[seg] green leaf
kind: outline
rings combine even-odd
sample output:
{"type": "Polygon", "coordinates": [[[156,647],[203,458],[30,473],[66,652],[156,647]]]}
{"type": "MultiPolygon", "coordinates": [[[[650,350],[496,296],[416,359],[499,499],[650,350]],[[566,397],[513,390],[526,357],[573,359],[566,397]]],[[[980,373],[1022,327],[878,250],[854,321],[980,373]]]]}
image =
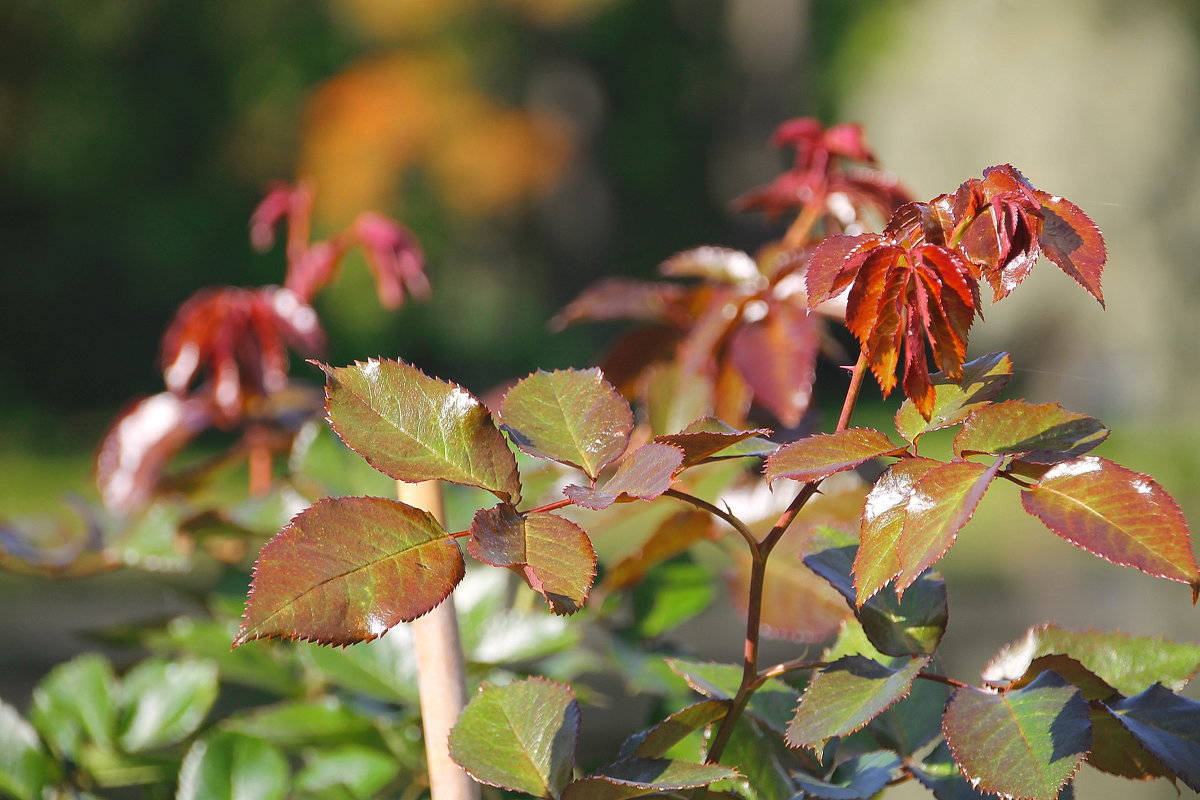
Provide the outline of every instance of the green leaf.
{"type": "Polygon", "coordinates": [[[257,708],[227,718],[222,722],[221,729],[265,740],[277,745],[292,746],[315,743],[336,743],[375,730],[371,720],[333,697],[326,697],[315,700],[295,700],[257,708]]]}
{"type": "Polygon", "coordinates": [[[522,514],[506,503],[477,512],[472,523],[469,552],[481,561],[496,566],[520,566],[530,586],[544,596],[556,614],[572,614],[584,605],[594,579],[597,560],[588,535],[578,526],[562,517],[546,512],[522,514]]]}
{"type": "Polygon", "coordinates": [[[713,788],[731,788],[735,794],[750,800],[791,800],[796,794],[795,787],[781,757],[786,756],[785,748],[778,738],[764,733],[753,719],[743,716],[736,721],[734,730],[720,759],[720,763],[737,770],[739,776],[728,780],[713,788]]]}
{"type": "Polygon", "coordinates": [[[964,774],[983,791],[1039,800],[1054,800],[1063,786],[1070,781],[1091,746],[1091,733],[1088,704],[1076,689],[1053,672],[1045,672],[1025,688],[1003,693],[990,693],[971,688],[958,689],[946,707],[944,729],[948,744],[964,774]]]}
{"type": "Polygon", "coordinates": [[[844,656],[813,676],[787,729],[788,746],[818,750],[829,738],[846,735],[858,730],[909,693],[916,675],[932,660],[929,656],[916,657],[896,670],[860,656],[844,656]]]}
{"type": "Polygon", "coordinates": [[[1026,511],[1037,517],[1054,533],[1079,547],[1115,564],[1133,567],[1154,576],[1200,586],[1200,572],[1192,549],[1190,528],[1175,500],[1151,478],[1099,457],[1087,456],[1054,465],[1035,486],[1022,492],[1022,503],[1026,511]]]}
{"type": "Polygon", "coordinates": [[[571,783],[563,794],[563,800],[620,800],[668,791],[704,786],[736,774],[731,768],[716,765],[691,763],[661,759],[645,759],[639,758],[619,761],[601,768],[584,779],[571,783]]]}
{"type": "Polygon", "coordinates": [[[542,679],[533,678],[498,687],[485,683],[463,711],[449,736],[450,756],[479,782],[545,798],[559,798],[569,781],[574,763],[580,720],[579,709],[571,690],[566,686],[542,679]]]}
{"type": "Polygon", "coordinates": [[[292,650],[278,643],[251,648],[230,649],[230,642],[236,633],[237,623],[231,620],[217,620],[192,617],[177,617],[169,622],[165,630],[147,635],[145,644],[156,654],[174,656],[182,654],[215,662],[218,666],[222,680],[262,689],[278,695],[300,694],[306,689],[292,650]]]}
{"type": "Polygon", "coordinates": [[[310,792],[321,792],[343,786],[353,798],[369,798],[391,783],[399,774],[399,765],[393,757],[376,749],[359,745],[350,744],[337,747],[328,747],[306,754],[305,765],[296,776],[295,783],[299,790],[310,792]]]}
{"type": "Polygon", "coordinates": [[[960,458],[978,453],[1019,455],[1022,461],[1046,464],[1055,463],[1081,456],[1103,442],[1110,432],[1100,421],[1092,417],[1067,411],[1058,403],[1030,404],[1020,399],[979,408],[967,417],[954,440],[954,451],[960,458]]]}
{"type": "MultiPolygon", "coordinates": [[[[670,669],[685,680],[694,691],[707,697],[718,700],[730,700],[735,696],[742,677],[742,666],[709,662],[696,662],[673,658],[666,661],[670,669]]],[[[771,729],[782,735],[786,729],[800,696],[796,689],[776,678],[771,678],[761,685],[751,696],[747,709],[748,713],[771,729]]]]}
{"type": "Polygon", "coordinates": [[[917,482],[941,462],[922,458],[909,458],[902,460],[888,468],[879,478],[867,496],[861,519],[860,543],[853,567],[857,605],[862,605],[902,571],[896,544],[901,535],[906,517],[906,509],[917,482]]]}
{"type": "Polygon", "coordinates": [[[1142,746],[1193,790],[1200,791],[1200,702],[1174,694],[1159,683],[1136,695],[1105,706],[1142,746]]]}
{"type": "Polygon", "coordinates": [[[1013,365],[1007,353],[991,353],[964,364],[961,379],[954,379],[941,372],[931,376],[935,397],[932,414],[928,422],[920,413],[910,399],[905,399],[895,417],[896,428],[902,437],[913,444],[926,433],[958,424],[972,412],[987,405],[999,395],[1012,378],[1013,365]]]}
{"type": "Polygon", "coordinates": [[[1161,762],[1146,750],[1120,722],[1101,704],[1096,704],[1089,710],[1093,733],[1093,744],[1086,761],[1095,769],[1129,779],[1141,780],[1172,775],[1161,762]]]}
{"type": "Polygon", "coordinates": [[[615,473],[600,488],[569,485],[563,490],[565,495],[576,504],[593,510],[602,510],[613,504],[621,495],[644,500],[651,500],[663,494],[670,486],[674,476],[682,466],[683,452],[680,448],[665,444],[649,443],[632,452],[621,461],[615,473]]]}
{"type": "Polygon", "coordinates": [[[539,371],[518,382],[504,397],[500,411],[503,427],[521,450],[534,456],[567,464],[582,470],[594,481],[602,468],[619,457],[626,450],[633,424],[632,412],[628,402],[606,381],[598,367],[586,370],[539,371]]]}
{"type": "Polygon", "coordinates": [[[846,600],[860,621],[869,640],[883,654],[894,656],[935,653],[945,631],[948,619],[947,597],[945,583],[937,573],[925,570],[900,598],[889,592],[877,593],[857,607],[852,570],[858,547],[857,536],[824,526],[809,545],[810,551],[803,559],[805,565],[829,582],[846,600]]]}
{"type": "Polygon", "coordinates": [[[709,569],[686,560],[680,560],[657,566],[632,592],[634,616],[633,628],[641,638],[651,638],[661,635],[704,611],[710,605],[716,594],[717,590],[713,577],[709,569]]]}
{"type": "Polygon", "coordinates": [[[41,800],[45,788],[58,779],[56,764],[42,748],[35,730],[14,708],[0,701],[0,791],[11,795],[19,800],[41,800]]]}
{"type": "Polygon", "coordinates": [[[881,432],[868,428],[852,428],[829,434],[820,434],[784,444],[766,460],[765,474],[769,484],[783,477],[805,483],[816,482],[836,473],[849,470],[878,457],[900,455],[906,448],[896,446],[881,432]]]}
{"type": "Polygon", "coordinates": [[[621,747],[620,754],[621,758],[662,758],[677,744],[692,734],[723,718],[728,710],[729,702],[719,700],[706,700],[687,707],[670,715],[662,721],[650,728],[628,737],[621,747]]]}
{"type": "Polygon", "coordinates": [[[852,757],[838,765],[827,782],[805,777],[797,777],[796,785],[808,795],[827,800],[865,800],[874,796],[886,787],[901,764],[896,754],[889,751],[876,751],[852,757]]]}
{"type": "Polygon", "coordinates": [[[97,654],[85,654],[54,668],[34,689],[30,720],[54,751],[61,756],[77,760],[82,746],[89,741],[107,747],[114,741],[118,715],[118,682],[107,659],[97,654]]]}
{"type": "Polygon", "coordinates": [[[716,418],[709,416],[695,421],[680,433],[655,436],[654,442],[676,446],[684,451],[683,467],[690,467],[708,460],[768,455],[776,450],[778,446],[762,437],[768,436],[773,432],[766,428],[739,430],[716,418]]]}
{"type": "Polygon", "coordinates": [[[118,726],[118,741],[124,752],[135,753],[176,743],[197,730],[217,697],[218,689],[218,673],[215,663],[202,661],[167,661],[159,659],[149,659],[138,664],[125,676],[120,689],[124,710],[118,726]]]}
{"type": "Polygon", "coordinates": [[[915,680],[909,695],[890,707],[868,725],[868,732],[879,743],[890,747],[903,756],[910,756],[942,736],[942,713],[951,690],[945,684],[928,680],[915,680]]]}
{"type": "Polygon", "coordinates": [[[288,795],[289,771],[286,760],[277,748],[261,740],[241,734],[224,732],[194,743],[188,752],[180,769],[176,800],[280,800],[288,795]]]}
{"type": "Polygon", "coordinates": [[[410,627],[396,626],[377,639],[345,648],[334,648],[303,646],[298,648],[304,659],[311,665],[311,669],[331,685],[387,702],[417,702],[417,669],[410,627]]]}
{"type": "Polygon", "coordinates": [[[424,511],[380,497],[325,498],[304,511],[261,549],[244,616],[234,647],[259,638],[303,639],[325,644],[343,645],[376,638],[398,623],[422,616],[443,601],[465,574],[463,560],[458,548],[432,516],[424,511]]]}
{"type": "Polygon", "coordinates": [[[438,479],[487,489],[508,503],[520,500],[520,483],[515,460],[503,435],[494,425],[486,408],[471,394],[456,384],[430,378],[414,367],[399,361],[373,359],[340,369],[319,365],[327,375],[327,413],[331,424],[340,437],[374,467],[395,479],[411,482],[438,479]]]}
{"type": "Polygon", "coordinates": [[[937,747],[918,764],[910,763],[909,768],[915,778],[924,786],[932,792],[936,800],[994,800],[995,795],[983,793],[972,786],[962,775],[946,743],[942,740],[937,747]]]}

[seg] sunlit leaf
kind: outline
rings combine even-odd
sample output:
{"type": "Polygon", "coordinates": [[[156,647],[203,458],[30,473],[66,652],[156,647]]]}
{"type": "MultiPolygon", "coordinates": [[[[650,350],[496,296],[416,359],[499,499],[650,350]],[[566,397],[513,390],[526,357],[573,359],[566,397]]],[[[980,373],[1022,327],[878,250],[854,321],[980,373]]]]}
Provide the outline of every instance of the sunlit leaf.
{"type": "Polygon", "coordinates": [[[819,749],[827,739],[848,734],[858,730],[909,693],[915,676],[931,661],[928,655],[914,658],[901,668],[893,669],[861,656],[845,656],[813,676],[787,729],[787,740],[790,746],[819,749]]]}
{"type": "Polygon", "coordinates": [[[57,779],[57,768],[55,763],[44,750],[33,727],[12,707],[0,701],[0,790],[20,800],[42,800],[44,789],[57,779]]]}
{"type": "Polygon", "coordinates": [[[920,783],[932,792],[936,800],[993,800],[995,795],[982,792],[972,786],[963,776],[954,760],[947,744],[943,741],[918,763],[908,765],[912,773],[920,783]]]}
{"type": "Polygon", "coordinates": [[[679,434],[661,435],[654,437],[655,442],[676,446],[684,451],[683,467],[689,467],[710,459],[768,455],[776,450],[777,445],[762,438],[773,433],[770,429],[762,428],[747,430],[738,430],[714,417],[706,417],[696,421],[679,434]]]}
{"type": "Polygon", "coordinates": [[[1189,525],[1174,499],[1151,478],[1099,457],[1086,456],[1053,466],[1035,486],[1022,492],[1022,503],[1026,511],[1039,518],[1051,531],[1075,545],[1118,565],[1134,567],[1151,575],[1196,585],[1200,584],[1200,572],[1193,553],[1189,525]]]}
{"type": "Polygon", "coordinates": [[[823,240],[809,259],[805,279],[810,308],[814,308],[844,290],[852,281],[858,268],[871,250],[884,242],[883,237],[873,234],[851,235],[834,235],[823,240]]]}
{"type": "Polygon", "coordinates": [[[590,488],[576,485],[565,486],[564,494],[576,504],[594,510],[601,510],[613,504],[622,495],[649,501],[659,496],[668,489],[675,474],[681,467],[684,453],[680,448],[664,444],[650,443],[640,447],[622,459],[613,475],[599,487],[590,488]]]}
{"type": "Polygon", "coordinates": [[[1124,725],[1119,722],[1105,707],[1093,705],[1090,716],[1093,732],[1093,743],[1087,761],[1091,766],[1104,772],[1135,780],[1143,780],[1166,776],[1170,774],[1160,761],[1143,748],[1124,725]]]}
{"type": "Polygon", "coordinates": [[[731,768],[713,764],[698,764],[662,759],[634,758],[616,762],[600,768],[584,779],[571,783],[562,795],[563,800],[621,800],[674,790],[706,786],[716,781],[737,774],[731,768]]]}
{"type": "Polygon", "coordinates": [[[1037,800],[1054,800],[1064,784],[1071,780],[1090,747],[1091,735],[1088,704],[1075,688],[1052,672],[1045,672],[1033,683],[1021,689],[1003,693],[990,693],[971,688],[958,689],[947,706],[943,724],[948,744],[963,773],[983,791],[1037,800]]]}
{"type": "Polygon", "coordinates": [[[588,536],[579,526],[555,514],[538,512],[525,515],[526,564],[524,574],[531,587],[544,596],[556,614],[572,614],[584,605],[595,576],[596,556],[588,536]]]}
{"type": "Polygon", "coordinates": [[[889,783],[900,764],[898,756],[890,751],[876,751],[852,757],[839,764],[826,782],[805,776],[797,777],[796,785],[809,796],[831,800],[866,800],[881,792],[889,783]]]}
{"type": "Polygon", "coordinates": [[[430,378],[405,362],[373,359],[350,367],[336,368],[320,365],[327,375],[328,417],[338,435],[377,469],[395,479],[411,482],[438,479],[487,489],[506,501],[517,503],[520,497],[520,484],[514,456],[482,403],[458,385],[430,378]]]}
{"type": "Polygon", "coordinates": [[[1024,636],[1001,649],[985,668],[982,675],[985,681],[999,684],[1016,680],[1026,673],[1032,661],[1045,655],[1058,654],[1069,656],[1124,695],[1129,696],[1139,693],[1156,683],[1161,683],[1174,690],[1181,690],[1200,670],[1200,645],[1174,642],[1155,637],[1141,637],[1118,633],[1089,631],[1075,632],[1048,623],[1028,629],[1024,636]]]}
{"type": "Polygon", "coordinates": [[[333,791],[337,795],[343,793],[355,797],[372,797],[395,779],[400,772],[400,765],[393,755],[375,748],[352,744],[340,744],[311,751],[306,754],[304,767],[297,773],[295,781],[298,789],[307,792],[319,793],[333,791]]]}
{"type": "Polygon", "coordinates": [[[602,468],[620,456],[625,450],[633,423],[632,412],[628,404],[604,378],[599,369],[539,372],[522,380],[507,392],[500,413],[504,428],[523,451],[535,456],[562,462],[580,468],[593,480],[602,468]]]}
{"type": "MultiPolygon", "coordinates": [[[[673,658],[666,661],[673,672],[683,678],[694,691],[715,700],[730,700],[735,696],[742,677],[742,666],[709,662],[697,662],[673,658]]],[[[752,693],[746,712],[775,732],[783,734],[793,713],[800,696],[798,691],[786,683],[776,678],[770,678],[752,693]]]]}
{"type": "Polygon", "coordinates": [[[1200,702],[1174,694],[1159,683],[1136,695],[1105,706],[1131,734],[1138,743],[1183,781],[1191,790],[1200,791],[1200,702]]]}
{"type": "Polygon", "coordinates": [[[1082,286],[1104,306],[1104,300],[1101,285],[1102,272],[1107,256],[1107,250],[1101,233],[1092,220],[1081,210],[1068,200],[1040,191],[1034,191],[1040,203],[1043,222],[1039,240],[1043,254],[1082,286]]]}
{"type": "Polygon", "coordinates": [[[262,740],[238,733],[222,732],[196,742],[190,748],[181,765],[176,800],[249,800],[253,798],[265,800],[281,800],[288,795],[289,769],[286,759],[276,747],[262,740]]]}
{"type": "Polygon", "coordinates": [[[684,371],[679,363],[663,362],[646,369],[642,390],[648,419],[652,432],[657,435],[672,434],[684,429],[697,420],[714,413],[714,401],[715,387],[712,380],[702,373],[684,371]]]}
{"type": "Polygon", "coordinates": [[[879,478],[867,497],[861,520],[860,543],[853,567],[857,604],[861,605],[901,573],[903,567],[900,561],[896,545],[902,533],[909,501],[919,480],[941,463],[933,460],[920,458],[906,458],[889,467],[879,478]]]}
{"type": "Polygon", "coordinates": [[[736,329],[729,343],[729,355],[731,362],[750,388],[755,402],[767,410],[786,427],[793,428],[799,424],[810,404],[821,330],[815,315],[796,303],[772,300],[766,301],[767,307],[762,318],[752,322],[745,322],[736,329]]]}
{"type": "Polygon", "coordinates": [[[107,659],[97,654],[85,654],[56,667],[42,679],[34,690],[30,719],[53,750],[60,755],[78,760],[81,747],[88,741],[110,746],[115,736],[119,707],[118,682],[107,659]]]}
{"type": "Polygon", "coordinates": [[[927,421],[908,398],[903,402],[895,417],[896,430],[908,441],[915,444],[920,436],[932,431],[949,427],[962,421],[969,414],[993,401],[1011,380],[1013,368],[1011,360],[1007,353],[996,352],[985,355],[963,365],[961,378],[952,378],[942,371],[931,376],[935,397],[930,417],[927,421]]]}
{"type": "Polygon", "coordinates": [[[987,406],[975,411],[967,417],[954,440],[954,452],[961,457],[978,453],[1001,454],[1020,454],[1020,460],[1037,463],[1055,463],[1080,456],[1102,443],[1110,431],[1093,417],[1067,411],[1057,403],[1031,404],[1020,399],[987,406]]]}
{"type": "Polygon", "coordinates": [[[745,252],[722,247],[710,246],[703,246],[678,253],[661,264],[660,271],[663,275],[675,277],[693,277],[722,282],[737,284],[754,284],[762,280],[762,276],[754,260],[745,252]]]}
{"type": "Polygon", "coordinates": [[[159,659],[149,659],[138,664],[123,679],[120,692],[123,708],[117,731],[117,741],[125,752],[138,752],[178,742],[196,730],[207,715],[218,694],[218,676],[216,665],[210,662],[190,661],[171,662],[159,659]]]}
{"type": "Polygon", "coordinates": [[[259,638],[303,639],[326,644],[344,644],[376,638],[398,623],[418,618],[442,602],[463,576],[464,566],[460,551],[431,514],[387,499],[351,497],[322,500],[305,510],[264,547],[259,554],[242,624],[233,645],[237,646],[259,638]]]}
{"type": "Polygon", "coordinates": [[[544,679],[532,678],[499,687],[485,683],[463,711],[449,736],[450,756],[479,782],[533,795],[540,798],[559,798],[570,780],[574,763],[580,723],[579,707],[570,688],[544,679]]]}
{"type": "Polygon", "coordinates": [[[657,758],[664,757],[674,746],[692,734],[723,718],[729,707],[729,702],[718,700],[706,700],[689,706],[670,715],[652,727],[628,737],[621,747],[620,757],[657,758]]]}
{"type": "Polygon", "coordinates": [[[858,547],[857,536],[826,527],[809,546],[809,553],[803,557],[805,565],[829,582],[846,600],[858,618],[872,644],[882,653],[893,656],[934,653],[945,631],[948,615],[945,583],[937,573],[925,571],[906,591],[901,599],[891,592],[876,593],[859,607],[856,602],[852,570],[858,547]]]}
{"type": "Polygon", "coordinates": [[[898,455],[904,451],[904,447],[898,447],[879,431],[868,428],[852,428],[829,434],[815,435],[783,445],[766,461],[765,474],[770,483],[783,477],[805,483],[816,482],[833,474],[851,469],[875,458],[892,455],[898,455]]]}

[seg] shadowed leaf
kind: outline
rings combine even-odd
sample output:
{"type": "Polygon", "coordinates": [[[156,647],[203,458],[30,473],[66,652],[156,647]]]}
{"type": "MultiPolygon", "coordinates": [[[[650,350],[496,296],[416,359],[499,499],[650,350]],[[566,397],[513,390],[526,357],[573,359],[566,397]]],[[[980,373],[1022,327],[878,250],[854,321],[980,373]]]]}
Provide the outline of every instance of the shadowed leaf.
{"type": "Polygon", "coordinates": [[[714,417],[705,417],[693,423],[678,434],[654,436],[654,442],[676,446],[684,451],[683,467],[690,467],[710,459],[768,455],[777,449],[777,445],[762,438],[773,433],[770,429],[763,428],[748,430],[738,430],[714,417]]]}
{"type": "Polygon", "coordinates": [[[1092,673],[1124,695],[1129,696],[1139,693],[1156,683],[1162,683],[1175,690],[1182,689],[1200,669],[1200,645],[1173,642],[1154,637],[1139,637],[1118,633],[1088,631],[1082,632],[1069,631],[1055,625],[1044,624],[1032,628],[1021,638],[1002,648],[983,670],[982,678],[991,683],[1007,683],[1018,679],[1027,672],[1032,661],[1046,655],[1061,654],[1076,660],[1092,673]]]}
{"type": "Polygon", "coordinates": [[[820,327],[814,314],[795,303],[769,300],[762,319],[752,322],[745,322],[735,330],[729,344],[729,358],[751,390],[754,401],[767,410],[786,427],[793,428],[799,424],[810,404],[820,341],[820,327]]]}
{"type": "Polygon", "coordinates": [[[936,800],[994,800],[995,795],[982,792],[973,787],[963,776],[954,760],[946,743],[943,741],[928,755],[918,763],[911,763],[909,767],[914,777],[924,786],[932,792],[936,800]]]}
{"type": "MultiPolygon", "coordinates": [[[[676,674],[683,678],[694,691],[715,700],[731,700],[736,694],[742,675],[742,666],[709,662],[695,662],[682,659],[667,659],[667,665],[676,674]]],[[[780,735],[785,731],[799,698],[799,691],[777,678],[770,678],[752,694],[746,712],[780,735]]]]}
{"type": "Polygon", "coordinates": [[[704,786],[737,774],[732,768],[710,764],[698,764],[663,759],[635,758],[616,762],[600,768],[586,778],[571,783],[563,794],[563,800],[621,800],[669,791],[704,786]]]}
{"type": "Polygon", "coordinates": [[[1104,300],[1101,285],[1102,272],[1108,254],[1102,235],[1096,225],[1082,210],[1066,199],[1035,190],[1035,194],[1040,202],[1043,221],[1039,239],[1043,254],[1082,286],[1104,306],[1104,300]]]}
{"type": "Polygon", "coordinates": [[[449,736],[450,756],[479,782],[533,795],[540,798],[559,798],[570,780],[578,738],[580,719],[579,708],[570,687],[535,677],[500,687],[485,683],[463,711],[449,736]]]}
{"type": "Polygon", "coordinates": [[[874,751],[847,759],[836,767],[828,781],[823,781],[803,776],[797,778],[797,786],[810,796],[827,800],[866,800],[881,792],[891,780],[901,762],[896,754],[889,751],[874,751]]]}
{"type": "Polygon", "coordinates": [[[922,458],[906,458],[889,467],[876,482],[867,497],[861,519],[859,547],[855,557],[853,568],[857,604],[861,605],[902,572],[902,567],[896,545],[901,535],[906,516],[906,509],[918,481],[941,462],[922,458]]]}
{"type": "Polygon", "coordinates": [[[1170,774],[1160,761],[1144,749],[1128,730],[1103,706],[1092,705],[1090,716],[1093,732],[1093,744],[1086,761],[1093,767],[1104,772],[1135,780],[1142,780],[1166,776],[1170,774]]]}
{"type": "Polygon", "coordinates": [[[626,448],[633,423],[632,412],[628,404],[605,379],[597,367],[582,371],[570,370],[534,373],[513,386],[505,396],[500,411],[503,427],[522,450],[537,457],[558,461],[581,469],[593,480],[602,468],[620,456],[626,448]]]}
{"type": "Polygon", "coordinates": [[[1159,683],[1136,695],[1105,706],[1140,744],[1193,790],[1200,791],[1200,702],[1174,694],[1159,683]]]}
{"type": "Polygon", "coordinates": [[[1035,682],[1024,688],[1000,694],[988,693],[972,688],[958,689],[947,706],[943,726],[948,744],[964,774],[983,791],[1037,800],[1054,800],[1063,786],[1072,778],[1090,747],[1091,735],[1088,704],[1074,687],[1052,672],[1044,672],[1035,682]]]}
{"type": "Polygon", "coordinates": [[[1061,462],[1050,469],[1035,486],[1022,492],[1022,503],[1025,510],[1037,517],[1054,533],[1079,547],[1115,564],[1133,567],[1154,576],[1196,585],[1200,583],[1200,572],[1192,550],[1190,529],[1175,500],[1151,478],[1099,457],[1086,456],[1072,461],[1061,462]]]}
{"type": "Polygon", "coordinates": [[[721,763],[737,770],[738,776],[723,781],[711,788],[728,791],[747,800],[791,800],[796,794],[796,789],[785,763],[795,763],[783,743],[777,736],[764,730],[752,719],[742,715],[734,724],[734,729],[720,758],[721,763]]]}
{"type": "Polygon", "coordinates": [[[1054,463],[1081,456],[1103,442],[1110,432],[1098,419],[1067,411],[1057,403],[1031,404],[1021,400],[1014,400],[981,408],[968,416],[954,440],[954,452],[961,457],[978,453],[999,454],[1019,454],[1022,461],[1038,463],[1054,463]]]}
{"type": "Polygon", "coordinates": [[[932,660],[929,656],[916,657],[900,669],[893,669],[861,656],[845,656],[813,676],[787,729],[787,743],[793,747],[804,747],[817,750],[831,737],[846,735],[860,729],[893,704],[909,694],[915,676],[932,660]]]}
{"type": "Polygon", "coordinates": [[[520,483],[515,460],[502,434],[496,429],[486,408],[467,391],[455,384],[431,378],[405,362],[373,359],[340,369],[319,365],[327,375],[327,416],[338,435],[377,469],[395,479],[410,482],[438,479],[487,489],[509,503],[520,500],[520,483]]]}
{"type": "Polygon", "coordinates": [[[692,705],[670,715],[662,721],[650,728],[628,737],[622,745],[620,752],[621,758],[660,758],[666,755],[670,749],[693,733],[723,718],[728,710],[729,703],[721,700],[707,700],[692,705]]]}
{"type": "Polygon", "coordinates": [[[1077,688],[1087,700],[1097,700],[1110,698],[1117,693],[1115,689],[1076,659],[1063,654],[1040,655],[1030,661],[1025,673],[1009,684],[997,686],[1004,690],[1021,688],[1033,682],[1043,672],[1052,671],[1077,688]]]}
{"type": "Polygon", "coordinates": [[[649,501],[659,496],[668,489],[675,474],[681,466],[683,459],[683,452],[680,448],[665,444],[651,443],[642,446],[622,459],[616,471],[602,486],[595,488],[572,485],[565,487],[564,494],[576,504],[594,510],[601,510],[611,505],[622,495],[649,501]]]}
{"type": "Polygon", "coordinates": [[[834,433],[811,436],[781,446],[766,462],[765,472],[768,482],[786,478],[806,483],[815,482],[836,473],[852,469],[872,459],[884,456],[897,455],[905,451],[903,447],[898,447],[879,431],[868,428],[853,428],[834,433]]]}
{"type": "Polygon", "coordinates": [[[935,397],[930,418],[926,421],[911,400],[905,399],[895,417],[896,428],[903,438],[914,444],[923,434],[959,423],[971,412],[988,404],[998,396],[1011,379],[1013,369],[1011,360],[1007,353],[989,353],[963,365],[961,378],[955,380],[942,371],[931,376],[935,397]]]}
{"type": "Polygon", "coordinates": [[[353,497],[321,500],[303,512],[261,549],[244,616],[234,647],[259,638],[303,639],[326,644],[343,645],[377,638],[398,622],[415,620],[442,602],[463,576],[464,566],[460,550],[430,514],[406,505],[381,498],[353,497]]]}

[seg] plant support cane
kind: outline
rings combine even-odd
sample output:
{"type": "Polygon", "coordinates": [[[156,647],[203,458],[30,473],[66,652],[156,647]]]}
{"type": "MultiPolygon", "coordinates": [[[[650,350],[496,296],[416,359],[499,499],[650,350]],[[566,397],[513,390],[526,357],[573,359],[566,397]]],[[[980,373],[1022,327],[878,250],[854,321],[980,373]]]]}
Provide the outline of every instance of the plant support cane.
{"type": "MultiPolygon", "coordinates": [[[[450,758],[447,743],[449,732],[466,702],[464,663],[452,593],[429,613],[411,622],[418,667],[418,686],[432,800],[479,800],[479,786],[450,758]]],[[[445,517],[440,486],[436,480],[413,484],[397,481],[397,499],[404,503],[428,511],[443,525],[445,517]]]]}

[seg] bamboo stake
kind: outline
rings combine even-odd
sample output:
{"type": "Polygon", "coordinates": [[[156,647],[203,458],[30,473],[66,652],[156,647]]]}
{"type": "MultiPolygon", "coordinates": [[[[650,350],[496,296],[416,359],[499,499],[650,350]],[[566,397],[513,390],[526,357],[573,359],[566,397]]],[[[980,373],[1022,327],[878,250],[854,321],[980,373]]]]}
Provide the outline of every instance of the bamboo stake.
{"type": "MultiPolygon", "coordinates": [[[[432,800],[479,800],[479,786],[449,757],[448,744],[449,732],[466,703],[465,668],[452,593],[435,610],[411,623],[418,666],[418,686],[432,800]]],[[[401,502],[430,512],[442,525],[446,524],[440,484],[434,480],[413,484],[397,481],[397,497],[401,502]]]]}

